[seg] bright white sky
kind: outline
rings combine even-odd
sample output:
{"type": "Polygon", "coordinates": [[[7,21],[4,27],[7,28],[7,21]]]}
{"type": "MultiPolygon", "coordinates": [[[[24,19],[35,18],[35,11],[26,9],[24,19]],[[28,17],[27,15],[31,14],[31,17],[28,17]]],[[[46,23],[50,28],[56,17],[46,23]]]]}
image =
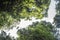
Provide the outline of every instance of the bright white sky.
{"type": "Polygon", "coordinates": [[[52,24],[53,20],[53,19],[56,14],[55,10],[56,11],[55,9],[56,5],[55,6],[56,2],[53,0],[51,0],[51,3],[49,7],[48,13],[48,17],[47,18],[45,17],[42,19],[41,20],[39,19],[36,20],[33,16],[31,21],[27,20],[21,19],[21,23],[20,21],[19,24],[15,25],[17,26],[15,27],[14,28],[9,30],[8,32],[8,30],[4,30],[7,34],[7,36],[10,32],[10,36],[15,38],[19,36],[16,34],[18,30],[18,29],[16,29],[19,25],[19,29],[21,29],[22,28],[26,28],[27,26],[32,24],[32,22],[40,21],[39,22],[42,20],[46,20],[44,21],[51,22],[52,24]]]}

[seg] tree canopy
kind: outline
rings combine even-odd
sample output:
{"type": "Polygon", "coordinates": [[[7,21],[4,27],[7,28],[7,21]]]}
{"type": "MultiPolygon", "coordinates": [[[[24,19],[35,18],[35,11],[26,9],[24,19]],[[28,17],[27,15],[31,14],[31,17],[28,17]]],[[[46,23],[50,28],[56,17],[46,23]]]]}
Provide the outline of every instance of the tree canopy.
{"type": "MultiPolygon", "coordinates": [[[[56,4],[56,14],[54,18],[54,22],[56,27],[55,29],[60,28],[60,0],[56,0],[57,4],[56,4]]],[[[57,35],[55,35],[55,36],[57,40],[60,40],[59,35],[60,34],[59,32],[60,32],[59,30],[56,30],[55,34],[57,33],[57,35]],[[59,32],[58,31],[59,31],[59,32]],[[58,32],[58,33],[57,32],[58,32]]]]}
{"type": "Polygon", "coordinates": [[[44,15],[45,12],[46,14],[46,9],[47,11],[50,3],[50,0],[0,0],[0,27],[1,27],[6,24],[7,25],[9,25],[13,23],[15,19],[16,20],[20,20],[21,18],[25,18],[29,19],[31,17],[35,17],[41,19],[44,15]],[[44,13],[43,14],[43,12],[44,12],[44,13]]]}
{"type": "Polygon", "coordinates": [[[1,30],[0,36],[0,40],[11,40],[14,39],[5,33],[7,32],[2,31],[1,30]]]}
{"type": "MultiPolygon", "coordinates": [[[[51,0],[0,0],[0,28],[4,27],[4,26],[6,27],[6,26],[9,27],[10,25],[13,24],[14,21],[20,21],[20,19],[25,18],[28,19],[32,17],[35,17],[36,19],[40,19],[44,17],[44,15],[47,13],[49,6],[51,0]],[[5,26],[5,25],[7,25],[5,26]]],[[[17,38],[17,40],[55,40],[55,38],[54,38],[52,31],[53,31],[53,27],[51,23],[43,21],[39,23],[39,22],[34,23],[26,28],[23,28],[23,29],[19,29],[17,33],[19,37],[17,38]]],[[[0,34],[0,40],[16,40],[8,35],[3,31],[1,32],[1,34],[0,34]]],[[[57,9],[60,10],[58,9],[59,7],[58,8],[56,7],[57,9]]]]}
{"type": "Polygon", "coordinates": [[[27,28],[19,29],[17,32],[17,33],[19,37],[15,38],[10,36],[11,35],[7,35],[5,31],[2,30],[0,34],[0,40],[56,40],[53,35],[53,31],[52,33],[54,25],[53,27],[52,24],[49,22],[41,21],[43,22],[38,23],[40,22],[36,22],[31,25],[30,24],[27,28]]]}
{"type": "Polygon", "coordinates": [[[24,28],[17,31],[19,32],[17,32],[19,37],[18,40],[55,40],[54,35],[53,37],[52,31],[53,25],[52,27],[51,23],[43,21],[44,22],[38,23],[40,22],[34,23],[32,26],[31,24],[28,28],[24,28]]]}

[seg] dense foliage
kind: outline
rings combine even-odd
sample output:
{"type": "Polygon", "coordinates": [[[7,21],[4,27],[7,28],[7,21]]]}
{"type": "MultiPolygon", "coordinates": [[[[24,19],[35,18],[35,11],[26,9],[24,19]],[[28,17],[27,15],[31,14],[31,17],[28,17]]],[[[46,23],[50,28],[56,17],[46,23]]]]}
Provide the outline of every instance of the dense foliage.
{"type": "Polygon", "coordinates": [[[56,10],[58,16],[60,13],[60,0],[56,0],[57,4],[56,5],[56,10]]]}
{"type": "Polygon", "coordinates": [[[26,28],[20,29],[19,29],[17,33],[19,37],[17,38],[11,37],[8,33],[8,36],[5,31],[4,33],[3,29],[0,34],[0,40],[55,40],[55,39],[52,33],[54,25],[53,27],[52,24],[48,22],[43,21],[39,23],[39,22],[34,23],[26,28]]]}
{"type": "Polygon", "coordinates": [[[0,36],[0,40],[10,40],[15,39],[6,34],[6,32],[2,31],[1,30],[0,36]]]}
{"type": "MultiPolygon", "coordinates": [[[[13,22],[21,19],[22,18],[30,19],[28,18],[32,17],[39,18],[39,19],[43,18],[46,13],[47,13],[50,2],[50,0],[0,0],[0,29],[3,25],[3,28],[5,25],[5,28],[7,24],[9,28],[9,25],[13,23],[13,22]]],[[[19,40],[55,40],[53,36],[53,35],[52,31],[53,27],[51,24],[51,23],[43,21],[43,22],[38,23],[40,22],[38,22],[34,23],[26,28],[25,28],[18,30],[17,34],[20,36],[16,39],[19,40]]],[[[15,39],[6,34],[3,30],[0,35],[0,40],[15,40],[15,39]]],[[[59,9],[58,8],[58,10],[59,10],[59,9]]]]}
{"type": "Polygon", "coordinates": [[[45,15],[42,14],[46,13],[47,9],[48,11],[48,5],[49,7],[50,0],[0,0],[0,27],[1,27],[6,24],[7,25],[9,25],[13,23],[15,19],[16,22],[16,20],[20,20],[20,18],[27,18],[28,20],[28,18],[33,16],[37,18],[41,18],[45,15]]]}
{"type": "Polygon", "coordinates": [[[57,40],[60,40],[60,29],[59,31],[60,25],[60,0],[56,0],[57,4],[56,5],[56,16],[54,17],[54,21],[56,28],[55,27],[56,31],[55,33],[56,35],[55,36],[57,40]]]}
{"type": "Polygon", "coordinates": [[[17,32],[19,36],[18,40],[55,40],[53,36],[52,31],[53,25],[52,27],[51,23],[43,21],[43,22],[40,23],[36,22],[38,23],[33,23],[33,25],[31,25],[27,28],[26,29],[24,28],[17,31],[19,32],[17,32]]]}

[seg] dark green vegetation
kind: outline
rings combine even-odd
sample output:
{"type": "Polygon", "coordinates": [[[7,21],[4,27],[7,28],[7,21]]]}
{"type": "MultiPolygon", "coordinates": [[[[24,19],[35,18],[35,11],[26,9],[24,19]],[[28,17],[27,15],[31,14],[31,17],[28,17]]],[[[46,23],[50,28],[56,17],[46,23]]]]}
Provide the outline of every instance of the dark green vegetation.
{"type": "Polygon", "coordinates": [[[33,23],[33,25],[31,25],[27,28],[24,28],[17,31],[19,32],[17,32],[19,36],[18,40],[55,40],[55,38],[54,38],[52,33],[53,29],[52,31],[53,27],[51,24],[51,23],[43,21],[44,22],[38,23],[40,22],[33,23]]]}
{"type": "Polygon", "coordinates": [[[19,37],[15,39],[15,38],[10,36],[5,33],[7,32],[2,31],[0,34],[0,40],[55,40],[54,36],[53,35],[53,31],[52,33],[53,29],[54,25],[53,27],[52,24],[49,22],[42,21],[42,22],[39,23],[39,22],[34,23],[26,28],[20,29],[17,31],[17,33],[19,37]]]}
{"type": "Polygon", "coordinates": [[[3,30],[0,34],[0,40],[12,40],[12,38],[8,35],[6,35],[6,34],[3,30]]]}
{"type": "MultiPolygon", "coordinates": [[[[50,0],[0,0],[0,28],[3,27],[5,26],[3,25],[7,25],[8,28],[14,21],[20,21],[21,18],[24,18],[29,19],[31,17],[39,18],[39,19],[43,18],[46,13],[47,13],[50,2],[50,0]]],[[[33,23],[32,25],[29,26],[29,27],[18,30],[17,34],[20,36],[16,39],[19,40],[55,40],[52,33],[53,29],[52,31],[53,27],[52,24],[48,22],[43,21],[43,22],[38,23],[40,22],[33,23]]],[[[3,30],[0,35],[0,40],[15,40],[15,39],[6,34],[3,30]]]]}
{"type": "Polygon", "coordinates": [[[15,19],[16,22],[16,20],[20,20],[20,18],[27,18],[28,19],[33,16],[40,19],[44,16],[43,12],[45,12],[46,13],[48,9],[50,2],[50,0],[0,0],[0,27],[2,27],[4,25],[9,25],[13,23],[15,19]]]}
{"type": "Polygon", "coordinates": [[[59,3],[56,5],[56,9],[57,15],[60,15],[60,0],[57,0],[55,1],[59,3]]]}
{"type": "MultiPolygon", "coordinates": [[[[56,12],[57,13],[56,16],[54,17],[54,23],[55,23],[56,28],[60,28],[60,0],[56,0],[56,2],[58,2],[56,6],[56,12]]],[[[60,30],[56,30],[56,32],[55,33],[56,35],[55,36],[57,40],[60,40],[59,35],[60,33],[59,32],[60,32],[60,30]],[[57,33],[57,34],[56,34],[57,33]]]]}
{"type": "Polygon", "coordinates": [[[60,28],[60,0],[56,0],[56,2],[58,2],[56,6],[56,13],[57,13],[54,18],[54,22],[56,25],[56,27],[60,28]]]}

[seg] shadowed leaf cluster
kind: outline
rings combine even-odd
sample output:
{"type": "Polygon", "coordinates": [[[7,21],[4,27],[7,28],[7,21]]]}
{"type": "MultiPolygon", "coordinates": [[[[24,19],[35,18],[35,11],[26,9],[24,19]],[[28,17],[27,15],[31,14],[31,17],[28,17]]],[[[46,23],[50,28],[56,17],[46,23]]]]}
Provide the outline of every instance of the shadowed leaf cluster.
{"type": "Polygon", "coordinates": [[[43,21],[42,22],[38,23],[40,22],[35,23],[27,28],[26,29],[24,28],[17,31],[19,32],[17,32],[19,36],[18,40],[55,40],[54,35],[53,37],[52,31],[53,25],[52,27],[51,23],[43,21]]]}
{"type": "Polygon", "coordinates": [[[26,18],[29,19],[31,17],[35,17],[40,19],[45,15],[42,13],[44,10],[44,14],[45,12],[48,8],[50,3],[50,0],[0,0],[0,27],[2,27],[4,25],[11,25],[14,21],[19,20],[22,18],[26,18]]]}

